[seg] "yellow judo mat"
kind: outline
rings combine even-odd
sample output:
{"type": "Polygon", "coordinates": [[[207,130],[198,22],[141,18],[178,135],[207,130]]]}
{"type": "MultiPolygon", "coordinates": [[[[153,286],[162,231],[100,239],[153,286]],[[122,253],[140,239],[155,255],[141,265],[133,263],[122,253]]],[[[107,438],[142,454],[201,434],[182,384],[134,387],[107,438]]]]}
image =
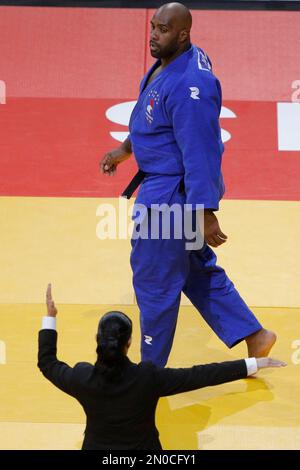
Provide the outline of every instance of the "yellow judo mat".
{"type": "MultiPolygon", "coordinates": [[[[133,318],[134,336],[129,358],[139,362],[139,318],[131,283],[131,272],[129,264],[130,239],[99,239],[97,229],[99,222],[99,203],[110,203],[119,212],[119,199],[67,198],[11,198],[1,197],[0,202],[0,217],[4,222],[0,235],[0,436],[0,449],[80,449],[83,435],[85,417],[78,403],[57,389],[44,378],[37,368],[37,335],[45,309],[43,302],[47,283],[53,282],[53,294],[59,308],[58,325],[59,339],[58,346],[59,358],[73,365],[77,361],[95,361],[95,335],[100,315],[111,309],[122,309],[133,318]]],[[[298,234],[300,227],[300,203],[280,201],[223,201],[219,215],[221,226],[230,239],[217,251],[219,262],[226,270],[249,305],[261,306],[252,309],[264,326],[275,331],[279,337],[271,355],[287,362],[289,367],[263,371],[253,378],[161,399],[157,412],[157,423],[164,449],[300,449],[300,300],[299,277],[300,255],[298,234]]],[[[175,367],[246,357],[246,348],[243,343],[229,351],[204,322],[196,310],[183,299],[173,348],[168,365],[175,367]]]]}

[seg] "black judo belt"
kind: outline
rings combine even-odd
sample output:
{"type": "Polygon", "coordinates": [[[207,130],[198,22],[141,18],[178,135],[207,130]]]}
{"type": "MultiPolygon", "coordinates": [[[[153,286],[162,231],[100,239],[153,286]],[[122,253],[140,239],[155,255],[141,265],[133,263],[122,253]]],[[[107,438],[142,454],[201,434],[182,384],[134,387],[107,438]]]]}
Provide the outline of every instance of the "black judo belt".
{"type": "Polygon", "coordinates": [[[144,179],[145,177],[145,172],[144,172],[141,170],[140,169],[132,179],[127,187],[126,187],[121,196],[127,199],[130,199],[134,192],[139,186],[144,179]]]}
{"type": "MultiPolygon", "coordinates": [[[[139,170],[138,171],[132,179],[121,195],[123,197],[129,200],[135,191],[139,186],[144,179],[146,175],[145,171],[139,170]]],[[[179,192],[181,193],[185,191],[184,180],[183,178],[182,178],[179,185],[179,192]]]]}

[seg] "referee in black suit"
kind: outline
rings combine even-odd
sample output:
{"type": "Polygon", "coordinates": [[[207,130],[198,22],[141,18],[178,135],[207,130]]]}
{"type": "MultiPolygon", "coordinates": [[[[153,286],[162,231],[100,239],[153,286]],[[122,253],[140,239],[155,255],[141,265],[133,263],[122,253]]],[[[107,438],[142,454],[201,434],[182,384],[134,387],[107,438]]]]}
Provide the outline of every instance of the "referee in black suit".
{"type": "Polygon", "coordinates": [[[86,413],[86,427],[82,450],[112,450],[135,449],[162,450],[158,431],[155,425],[155,412],[159,398],[244,378],[261,368],[270,367],[280,367],[287,364],[270,358],[251,358],[176,369],[158,367],[149,362],[134,363],[129,360],[127,353],[131,343],[132,322],[124,313],[115,311],[106,313],[100,320],[97,335],[97,359],[95,365],[81,362],[72,367],[57,359],[57,343],[56,320],[57,311],[51,293],[51,283],[47,289],[46,299],[48,314],[43,319],[43,324],[39,334],[38,366],[45,377],[56,386],[79,401],[86,413]]]}

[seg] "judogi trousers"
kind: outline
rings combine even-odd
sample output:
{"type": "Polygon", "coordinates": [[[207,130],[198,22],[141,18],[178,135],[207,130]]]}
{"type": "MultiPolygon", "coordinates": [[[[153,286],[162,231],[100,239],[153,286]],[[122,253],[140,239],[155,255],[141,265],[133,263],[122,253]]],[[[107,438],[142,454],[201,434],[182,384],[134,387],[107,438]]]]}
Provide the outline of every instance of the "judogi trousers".
{"type": "Polygon", "coordinates": [[[179,239],[174,236],[174,225],[182,224],[182,220],[171,222],[170,239],[163,238],[161,228],[157,237],[150,236],[153,221],[159,219],[160,228],[166,213],[148,208],[148,215],[142,222],[136,223],[134,231],[135,235],[132,239],[131,265],[133,273],[133,284],[140,313],[141,337],[141,355],[143,361],[151,361],[158,366],[164,367],[167,362],[173,343],[182,291],[187,296],[204,319],[221,340],[230,348],[237,344],[247,336],[261,329],[261,325],[247,306],[222,268],[217,265],[217,257],[211,248],[204,243],[201,249],[191,250],[186,249],[186,238],[183,236],[179,239]],[[148,234],[148,238],[142,238],[141,234],[148,234]]]}

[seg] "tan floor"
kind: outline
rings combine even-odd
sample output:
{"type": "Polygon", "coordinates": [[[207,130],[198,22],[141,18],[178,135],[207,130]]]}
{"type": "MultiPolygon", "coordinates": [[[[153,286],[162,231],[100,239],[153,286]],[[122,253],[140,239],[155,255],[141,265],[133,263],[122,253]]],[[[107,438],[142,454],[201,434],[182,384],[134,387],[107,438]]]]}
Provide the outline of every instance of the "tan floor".
{"type": "MultiPolygon", "coordinates": [[[[5,221],[0,234],[0,303],[38,303],[43,301],[43,287],[50,281],[54,284],[56,299],[64,304],[135,304],[131,280],[132,276],[129,262],[130,248],[130,239],[97,239],[98,224],[102,221],[99,210],[100,204],[112,204],[118,221],[125,199],[121,198],[24,198],[1,197],[0,202],[0,218],[5,221]]],[[[241,294],[249,305],[268,307],[300,307],[299,271],[300,261],[299,239],[300,223],[300,201],[250,201],[226,200],[221,202],[221,209],[218,215],[223,230],[228,236],[228,242],[217,250],[219,264],[225,268],[241,294]]],[[[126,218],[129,232],[130,217],[126,218]]],[[[128,207],[134,203],[130,199],[128,207]]]]}
{"type": "MultiPolygon", "coordinates": [[[[160,431],[163,448],[171,449],[300,449],[300,346],[299,309],[254,309],[258,317],[267,327],[272,327],[278,334],[278,340],[272,355],[288,362],[288,368],[269,370],[259,373],[259,378],[244,380],[162,399],[159,404],[157,415],[157,425],[160,431]]],[[[44,309],[43,305],[17,305],[0,305],[1,328],[0,339],[0,373],[1,377],[0,400],[0,449],[79,449],[82,441],[84,415],[76,401],[55,388],[43,378],[36,366],[37,334],[44,309]]],[[[169,362],[169,366],[187,366],[197,363],[227,360],[245,356],[245,346],[241,344],[229,351],[213,334],[191,306],[182,306],[173,350],[169,362]]],[[[72,365],[79,360],[94,361],[95,342],[94,338],[99,316],[113,306],[62,305],[59,309],[59,357],[72,365]]],[[[135,325],[134,338],[130,356],[132,360],[139,361],[138,311],[135,306],[118,306],[132,317],[135,325]]]]}
{"type": "MultiPolygon", "coordinates": [[[[135,323],[134,341],[131,350],[131,359],[139,361],[138,313],[132,288],[129,260],[130,240],[100,240],[97,236],[100,203],[112,203],[118,216],[120,212],[120,199],[66,198],[4,198],[0,199],[0,217],[6,222],[0,234],[0,320],[0,449],[80,449],[85,418],[79,405],[47,382],[36,368],[37,335],[44,306],[37,303],[43,301],[43,288],[49,281],[53,281],[55,299],[62,303],[58,325],[60,358],[72,364],[80,360],[94,361],[95,354],[94,338],[99,316],[111,308],[114,302],[131,315],[135,323]]],[[[248,304],[274,308],[254,309],[260,319],[279,334],[273,355],[289,362],[288,368],[262,372],[259,379],[251,379],[163,399],[158,406],[157,421],[164,449],[300,449],[300,308],[275,308],[281,306],[300,307],[299,275],[300,255],[298,237],[300,218],[300,203],[279,201],[224,201],[219,215],[222,227],[230,237],[225,246],[218,249],[219,262],[226,269],[248,304]]],[[[230,351],[220,342],[183,298],[176,338],[169,365],[174,366],[189,366],[195,363],[227,360],[245,356],[245,345],[240,345],[230,351]]]]}

